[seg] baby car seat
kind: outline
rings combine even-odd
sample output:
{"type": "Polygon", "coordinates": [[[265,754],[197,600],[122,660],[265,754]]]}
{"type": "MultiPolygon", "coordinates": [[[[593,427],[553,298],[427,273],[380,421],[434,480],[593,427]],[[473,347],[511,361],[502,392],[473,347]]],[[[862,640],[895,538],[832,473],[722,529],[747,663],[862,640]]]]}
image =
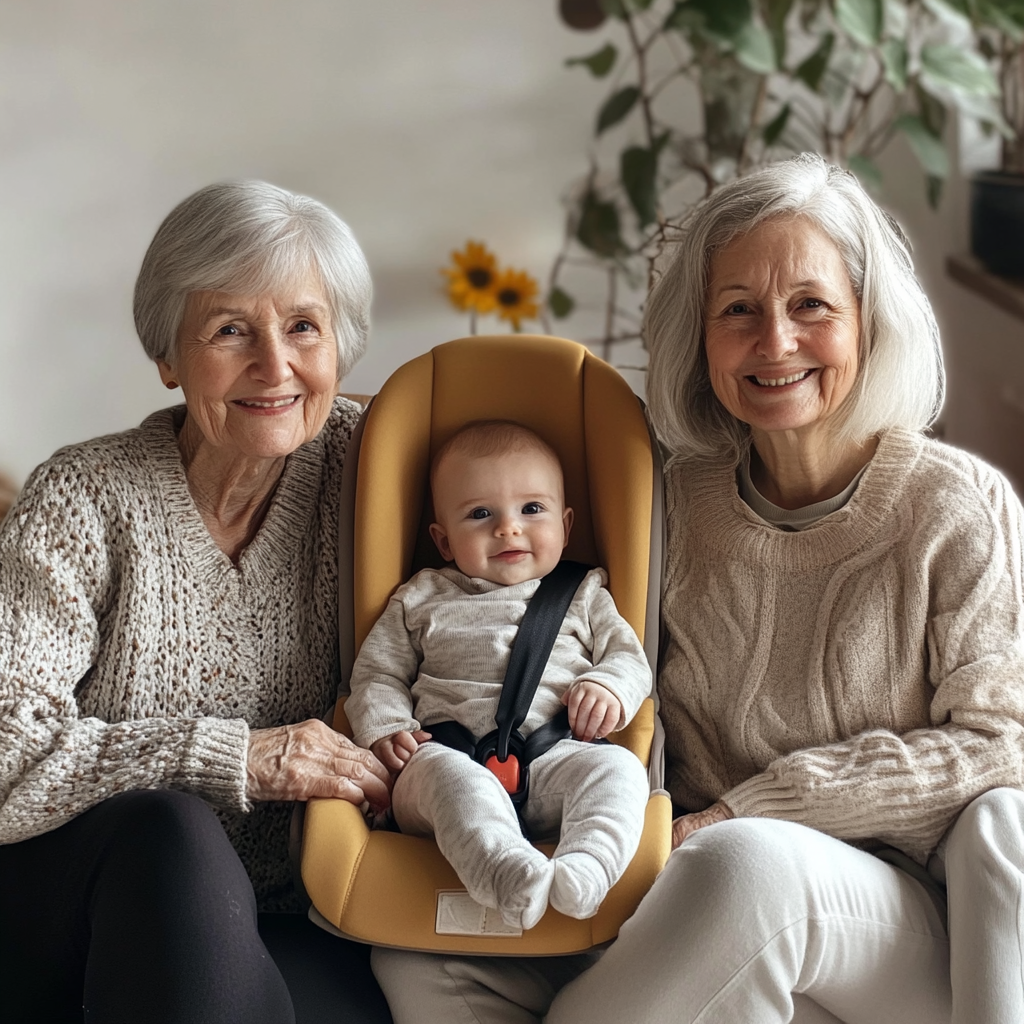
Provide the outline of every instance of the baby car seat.
{"type": "MultiPolygon", "coordinates": [[[[661,553],[660,472],[640,402],[617,372],[578,343],[542,336],[509,335],[461,339],[439,346],[399,368],[372,401],[359,424],[345,459],[340,542],[341,677],[347,682],[355,654],[396,588],[423,567],[443,565],[426,530],[432,519],[427,476],[432,453],[463,424],[478,419],[511,419],[530,427],[554,447],[563,463],[567,502],[576,513],[566,558],[606,568],[618,610],[634,628],[655,666],[661,553]]],[[[648,768],[652,787],[639,851],[594,918],[580,921],[549,909],[536,928],[511,936],[496,913],[474,904],[432,840],[368,828],[360,809],[344,800],[310,799],[303,826],[301,873],[316,922],[347,937],[371,943],[418,950],[499,955],[551,955],[578,952],[614,938],[661,870],[670,851],[671,803],[662,789],[662,735],[653,692],[628,727],[610,738],[632,749],[648,768]]],[[[335,712],[333,727],[351,736],[341,698],[335,712]]]]}

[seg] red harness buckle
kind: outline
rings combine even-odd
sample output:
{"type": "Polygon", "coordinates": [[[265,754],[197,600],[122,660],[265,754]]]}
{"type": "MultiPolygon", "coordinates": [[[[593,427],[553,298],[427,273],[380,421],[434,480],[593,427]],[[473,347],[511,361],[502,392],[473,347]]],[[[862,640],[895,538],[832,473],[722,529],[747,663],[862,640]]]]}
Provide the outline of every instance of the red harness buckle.
{"type": "Polygon", "coordinates": [[[492,754],[485,762],[485,767],[491,771],[510,795],[519,792],[520,782],[520,767],[518,759],[514,754],[510,754],[505,762],[500,762],[496,755],[492,754]]]}

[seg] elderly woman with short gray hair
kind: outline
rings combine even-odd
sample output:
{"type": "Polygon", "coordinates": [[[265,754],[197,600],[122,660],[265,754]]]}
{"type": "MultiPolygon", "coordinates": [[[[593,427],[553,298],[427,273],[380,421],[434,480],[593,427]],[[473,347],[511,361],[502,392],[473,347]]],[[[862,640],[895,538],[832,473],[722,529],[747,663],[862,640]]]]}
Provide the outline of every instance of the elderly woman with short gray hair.
{"type": "Polygon", "coordinates": [[[1024,532],[1021,505],[1002,475],[976,458],[925,436],[943,400],[943,373],[935,319],[916,280],[904,235],[845,171],[806,155],[721,187],[696,210],[645,311],[651,417],[670,457],[666,478],[667,548],[658,690],[666,736],[667,784],[677,809],[671,858],[653,888],[602,959],[550,998],[573,965],[448,961],[443,967],[415,955],[379,951],[373,963],[399,1023],[465,1019],[442,1011],[443,999],[472,1008],[475,1021],[562,1024],[937,1024],[1001,1024],[1024,1020],[1021,899],[1024,859],[1024,532]],[[436,992],[436,1011],[413,1015],[396,991],[436,992]]]}
{"type": "MultiPolygon", "coordinates": [[[[320,721],[337,692],[337,522],[341,468],[359,407],[337,396],[339,382],[366,346],[371,285],[365,259],[346,225],[320,203],[259,181],[209,186],[184,201],[163,221],[145,257],[134,294],[137,330],[166,387],[182,389],[186,404],[153,414],[138,428],[62,449],[33,473],[0,531],[0,948],[0,991],[7,1020],[101,1021],[282,1023],[294,1019],[291,995],[257,928],[257,911],[299,910],[287,854],[291,801],[330,795],[381,808],[388,803],[387,773],[370,753],[355,747],[320,721]]],[[[345,943],[332,947],[340,1016],[345,1017],[345,971],[369,974],[365,959],[346,964],[345,943]]]]}

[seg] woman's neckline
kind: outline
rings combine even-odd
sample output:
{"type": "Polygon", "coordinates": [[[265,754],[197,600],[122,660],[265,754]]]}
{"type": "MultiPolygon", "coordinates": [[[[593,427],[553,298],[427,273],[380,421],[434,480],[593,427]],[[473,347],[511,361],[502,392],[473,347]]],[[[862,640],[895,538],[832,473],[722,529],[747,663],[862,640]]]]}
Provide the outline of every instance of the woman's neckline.
{"type": "Polygon", "coordinates": [[[178,445],[176,426],[184,419],[184,405],[155,412],[142,423],[141,429],[159,490],[183,539],[184,555],[197,571],[209,578],[260,579],[288,564],[297,553],[307,534],[307,524],[315,508],[320,486],[323,457],[323,441],[320,435],[290,454],[273,491],[262,523],[234,562],[219,546],[207,527],[190,491],[178,445]]]}

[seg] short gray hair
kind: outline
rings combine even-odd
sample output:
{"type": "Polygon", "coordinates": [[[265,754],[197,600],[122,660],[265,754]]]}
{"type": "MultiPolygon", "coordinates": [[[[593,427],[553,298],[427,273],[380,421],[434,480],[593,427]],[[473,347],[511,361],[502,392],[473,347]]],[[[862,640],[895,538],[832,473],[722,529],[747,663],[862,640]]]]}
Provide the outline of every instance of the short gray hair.
{"type": "Polygon", "coordinates": [[[178,204],[160,225],[146,253],[134,289],[134,314],[136,329],[147,355],[154,360],[165,360],[174,355],[189,293],[212,290],[254,293],[271,290],[315,269],[324,286],[338,348],[338,376],[344,376],[365,351],[373,286],[365,258],[348,226],[322,203],[261,181],[215,183],[201,189],[178,204]]]}
{"type": "Polygon", "coordinates": [[[774,217],[803,216],[816,223],[838,247],[860,305],[861,328],[858,377],[836,420],[836,439],[861,442],[889,426],[921,431],[935,420],[944,399],[944,375],[938,328],[930,304],[914,274],[908,239],[893,218],[876,206],[852,174],[814,154],[803,154],[722,186],[701,203],[686,220],[676,254],[649,297],[642,328],[650,353],[647,394],[655,431],[673,456],[739,460],[749,444],[749,429],[723,407],[712,391],[704,345],[705,302],[712,256],[739,235],[774,217]]]}

